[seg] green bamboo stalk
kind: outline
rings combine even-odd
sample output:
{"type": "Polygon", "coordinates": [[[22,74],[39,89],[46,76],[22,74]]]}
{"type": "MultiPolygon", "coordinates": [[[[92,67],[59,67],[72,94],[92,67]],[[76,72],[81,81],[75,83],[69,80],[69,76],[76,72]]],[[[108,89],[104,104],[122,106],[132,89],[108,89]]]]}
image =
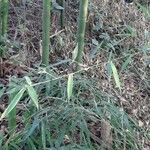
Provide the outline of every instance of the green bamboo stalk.
{"type": "Polygon", "coordinates": [[[81,0],[80,3],[79,17],[78,22],[77,38],[78,50],[77,56],[76,56],[75,60],[77,63],[81,63],[82,53],[84,49],[84,38],[85,34],[86,22],[88,10],[88,0],[81,0]]]}
{"type": "MultiPolygon", "coordinates": [[[[62,30],[64,27],[64,10],[60,10],[60,24],[62,30]]],[[[64,0],[58,0],[58,4],[62,7],[64,8],[64,0]]]]}
{"type": "Polygon", "coordinates": [[[6,39],[7,35],[7,30],[8,16],[8,0],[0,0],[0,57],[3,57],[4,53],[4,47],[3,47],[5,44],[2,39],[2,37],[5,37],[6,39]]]}
{"type": "Polygon", "coordinates": [[[0,44],[1,42],[2,30],[2,1],[0,1],[0,44]]]}
{"type": "Polygon", "coordinates": [[[50,33],[50,12],[51,4],[51,0],[43,0],[43,9],[42,24],[42,65],[47,66],[48,66],[49,62],[49,41],[50,37],[49,39],[50,33]]]}
{"type": "Polygon", "coordinates": [[[1,34],[2,36],[6,36],[7,32],[7,28],[8,18],[8,0],[1,0],[1,5],[2,3],[1,7],[2,5],[2,10],[1,23],[2,21],[1,34]]]}

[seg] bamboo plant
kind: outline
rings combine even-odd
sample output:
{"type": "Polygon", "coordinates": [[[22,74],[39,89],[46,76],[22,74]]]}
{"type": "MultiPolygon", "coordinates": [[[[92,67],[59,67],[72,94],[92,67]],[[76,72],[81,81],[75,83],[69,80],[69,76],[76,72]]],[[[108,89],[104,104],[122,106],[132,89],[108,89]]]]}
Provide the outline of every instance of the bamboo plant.
{"type": "Polygon", "coordinates": [[[75,57],[75,61],[78,63],[81,63],[82,53],[84,49],[84,38],[85,34],[86,22],[88,10],[88,0],[81,0],[80,3],[79,17],[78,22],[77,38],[78,49],[76,59],[75,57]]]}
{"type": "Polygon", "coordinates": [[[0,1],[0,41],[1,43],[2,30],[2,1],[0,1]]]}
{"type": "Polygon", "coordinates": [[[50,33],[50,14],[51,4],[51,0],[43,0],[43,7],[42,22],[42,65],[47,66],[48,66],[49,62],[49,41],[50,37],[49,39],[50,33]]]}
{"type": "Polygon", "coordinates": [[[8,0],[0,0],[0,30],[1,36],[5,36],[7,32],[7,28],[8,14],[8,0]]]}
{"type": "Polygon", "coordinates": [[[2,37],[6,37],[7,33],[7,28],[8,14],[8,0],[0,0],[0,57],[2,57],[4,53],[4,49],[3,48],[4,42],[2,41],[2,37]]]}
{"type": "MultiPolygon", "coordinates": [[[[16,111],[16,107],[13,108],[15,109],[12,109],[11,113],[8,114],[8,123],[9,131],[13,131],[16,127],[16,117],[17,119],[16,111]]],[[[14,94],[10,94],[9,97],[9,105],[15,96],[16,94],[16,93],[12,93],[14,94]]]]}
{"type": "MultiPolygon", "coordinates": [[[[61,9],[60,12],[60,24],[62,30],[64,27],[64,9],[61,9]]],[[[64,8],[64,0],[58,0],[58,4],[62,7],[64,8]]]]}

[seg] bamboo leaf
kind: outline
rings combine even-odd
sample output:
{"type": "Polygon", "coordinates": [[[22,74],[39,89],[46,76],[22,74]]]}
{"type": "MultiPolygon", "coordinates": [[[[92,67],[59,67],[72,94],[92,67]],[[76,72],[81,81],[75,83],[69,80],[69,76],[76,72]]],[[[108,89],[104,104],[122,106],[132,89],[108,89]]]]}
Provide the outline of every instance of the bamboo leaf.
{"type": "Polygon", "coordinates": [[[37,108],[38,109],[39,108],[38,101],[38,96],[35,90],[32,86],[28,85],[26,86],[27,88],[27,90],[30,97],[33,102],[37,108]]]}
{"type": "Polygon", "coordinates": [[[113,74],[113,76],[115,80],[116,85],[121,91],[121,85],[118,72],[116,67],[115,66],[111,60],[111,66],[113,74]]]}
{"type": "Polygon", "coordinates": [[[26,89],[24,88],[22,88],[16,95],[10,103],[3,113],[0,119],[1,120],[9,114],[15,107],[19,101],[22,97],[26,89]]]}
{"type": "Polygon", "coordinates": [[[108,78],[110,82],[110,80],[112,75],[112,71],[111,64],[112,63],[108,62],[106,67],[107,67],[108,78]]]}
{"type": "Polygon", "coordinates": [[[111,62],[112,58],[112,50],[109,54],[108,61],[107,65],[106,65],[108,76],[109,81],[110,81],[112,74],[111,62]]]}
{"type": "Polygon", "coordinates": [[[73,85],[73,74],[69,74],[68,78],[67,89],[67,93],[68,99],[69,101],[72,95],[73,85]]]}
{"type": "Polygon", "coordinates": [[[121,68],[121,69],[120,73],[124,71],[130,62],[131,60],[131,56],[129,56],[123,64],[121,68]]]}
{"type": "Polygon", "coordinates": [[[72,53],[72,59],[74,62],[76,58],[78,53],[78,43],[72,53]]]}
{"type": "Polygon", "coordinates": [[[25,76],[25,77],[27,84],[32,85],[32,83],[31,79],[27,76],[25,76]]]}
{"type": "Polygon", "coordinates": [[[32,150],[37,150],[36,145],[35,147],[34,143],[31,138],[28,138],[28,145],[31,149],[32,150]]]}

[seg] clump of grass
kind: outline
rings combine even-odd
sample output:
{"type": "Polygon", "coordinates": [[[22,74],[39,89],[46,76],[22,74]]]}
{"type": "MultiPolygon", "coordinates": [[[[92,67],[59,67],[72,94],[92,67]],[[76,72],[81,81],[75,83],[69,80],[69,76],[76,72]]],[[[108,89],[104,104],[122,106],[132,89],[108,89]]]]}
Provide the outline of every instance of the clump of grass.
{"type": "MultiPolygon", "coordinates": [[[[103,129],[101,125],[105,118],[110,125],[110,131],[113,138],[111,147],[114,149],[118,149],[122,148],[131,149],[135,150],[140,149],[138,143],[136,139],[136,133],[139,129],[134,121],[122,110],[115,104],[114,98],[107,95],[101,92],[97,87],[97,81],[93,79],[88,79],[80,75],[76,75],[73,88],[71,100],[68,103],[67,90],[66,92],[67,87],[66,76],[60,76],[57,78],[53,77],[52,79],[53,83],[51,87],[52,92],[49,96],[45,97],[45,94],[42,94],[41,90],[47,83],[47,81],[40,80],[41,76],[36,78],[38,79],[38,83],[32,84],[37,93],[41,93],[40,101],[39,99],[40,110],[37,111],[33,106],[31,102],[26,101],[26,108],[20,115],[22,122],[20,122],[24,127],[18,132],[13,133],[13,137],[10,133],[9,142],[3,137],[2,142],[3,140],[2,148],[5,149],[7,145],[11,149],[17,148],[20,149],[26,149],[30,147],[38,149],[47,149],[45,148],[58,149],[68,148],[73,149],[101,149],[105,147],[105,146],[101,137],[105,137],[100,135],[107,132],[100,131],[99,128],[103,129]]],[[[25,87],[23,86],[27,84],[21,79],[21,87],[25,87]]],[[[23,99],[29,99],[29,95],[32,95],[28,93],[23,99]]],[[[41,75],[44,77],[43,72],[41,75]]]]}
{"type": "MultiPolygon", "coordinates": [[[[129,117],[122,107],[116,102],[116,97],[107,94],[101,91],[98,87],[98,83],[101,83],[101,79],[95,78],[97,69],[99,64],[94,66],[97,68],[92,67],[94,76],[89,78],[90,71],[84,72],[79,70],[82,74],[77,74],[78,72],[69,74],[68,83],[66,79],[68,75],[53,74],[53,67],[60,68],[55,64],[49,69],[38,68],[38,70],[30,69],[32,70],[28,75],[31,77],[26,77],[22,79],[18,78],[10,79],[10,87],[7,89],[5,94],[11,94],[10,99],[10,103],[1,116],[2,121],[5,116],[9,116],[12,120],[8,120],[12,129],[17,129],[3,135],[0,131],[0,147],[5,150],[6,149],[36,149],[77,149],[105,149],[107,143],[109,143],[108,147],[116,150],[125,149],[131,149],[135,150],[142,149],[137,138],[137,133],[149,140],[148,134],[138,127],[137,123],[129,117]],[[18,103],[20,103],[19,107],[16,109],[17,115],[13,113],[14,107],[15,109],[18,103]],[[49,92],[45,95],[45,87],[48,87],[49,92]],[[15,122],[16,118],[21,120],[17,123],[15,122]],[[48,78],[44,79],[46,75],[48,78]]],[[[45,52],[44,51],[48,49],[49,42],[49,21],[45,22],[43,21],[43,51],[42,63],[47,67],[49,63],[48,58],[49,50],[45,52]],[[46,46],[44,49],[44,42],[46,46]]],[[[105,45],[100,45],[98,40],[94,39],[92,44],[97,47],[95,54],[97,54],[100,46],[103,49],[112,49],[115,54],[115,46],[119,44],[114,40],[113,42],[111,35],[106,34],[102,34],[100,38],[103,38],[105,45]]],[[[114,75],[117,85],[120,89],[120,84],[118,80],[119,79],[117,69],[112,62],[113,56],[112,51],[109,55],[109,62],[112,69],[108,68],[110,72],[109,79],[113,73],[114,75]]],[[[83,30],[80,30],[83,34],[80,34],[78,29],[78,42],[84,41],[84,29],[85,17],[81,19],[81,22],[78,22],[79,24],[83,21],[81,26],[83,30]]],[[[43,17],[47,16],[46,12],[49,10],[49,4],[43,3],[43,17]]],[[[121,73],[126,69],[130,59],[127,59],[121,69],[121,73]]],[[[84,43],[78,43],[78,52],[84,47],[84,43]]],[[[3,87],[0,91],[0,95],[4,93],[3,87]]],[[[81,50],[79,58],[80,63],[82,52],[81,50]]],[[[83,3],[80,1],[80,9],[83,3]]],[[[58,65],[63,65],[60,61],[58,65]]],[[[80,15],[83,15],[80,10],[80,15]]],[[[85,7],[87,11],[87,7],[85,7]]]]}

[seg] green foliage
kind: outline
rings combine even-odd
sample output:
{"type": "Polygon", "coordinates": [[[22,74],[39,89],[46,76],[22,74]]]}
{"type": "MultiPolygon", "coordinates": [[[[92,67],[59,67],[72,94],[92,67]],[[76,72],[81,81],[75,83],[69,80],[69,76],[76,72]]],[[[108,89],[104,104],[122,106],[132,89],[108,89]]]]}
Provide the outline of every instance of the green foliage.
{"type": "Polygon", "coordinates": [[[119,77],[118,72],[114,64],[112,62],[110,63],[113,74],[113,76],[115,80],[116,85],[121,91],[121,85],[119,77]]]}
{"type": "Polygon", "coordinates": [[[69,74],[68,78],[67,89],[67,93],[68,99],[69,101],[72,95],[73,85],[73,74],[69,74]]]}
{"type": "Polygon", "coordinates": [[[25,88],[22,88],[16,95],[10,103],[9,105],[5,110],[1,116],[0,120],[1,120],[9,114],[16,106],[19,101],[22,97],[24,92],[25,92],[25,88]]]}
{"type": "MultiPolygon", "coordinates": [[[[24,127],[21,132],[15,132],[15,136],[11,136],[9,142],[8,147],[14,149],[16,148],[21,149],[28,149],[26,148],[35,149],[45,149],[49,148],[54,149],[90,149],[94,149],[101,146],[97,144],[95,146],[92,141],[91,130],[89,127],[89,122],[101,122],[101,118],[108,117],[114,133],[113,140],[114,142],[113,147],[116,149],[120,148],[125,141],[127,149],[138,149],[138,145],[135,138],[136,130],[138,130],[137,126],[127,114],[116,105],[114,99],[108,96],[103,93],[96,87],[97,80],[91,79],[87,79],[80,75],[74,76],[74,85],[73,82],[73,74],[70,74],[68,80],[66,80],[66,77],[61,76],[57,78],[53,76],[51,79],[53,83],[52,87],[49,89],[53,90],[46,98],[44,93],[43,95],[41,92],[47,83],[49,81],[42,80],[41,76],[37,76],[38,83],[33,84],[30,78],[26,76],[25,80],[21,80],[17,83],[19,87],[9,89],[8,93],[12,93],[17,90],[19,91],[15,96],[10,104],[2,115],[1,119],[8,115],[11,111],[17,104],[21,98],[26,99],[30,98],[34,101],[32,97],[27,88],[27,86],[36,87],[35,89],[37,93],[41,93],[38,104],[39,110],[34,109],[30,102],[26,103],[26,109],[20,117],[24,117],[23,122],[24,127]],[[88,98],[84,97],[81,93],[88,92],[88,98]],[[71,97],[73,101],[68,101],[66,100],[71,97]],[[66,146],[65,142],[69,142],[66,146]],[[72,93],[72,88],[75,90],[72,93]]],[[[3,142],[2,147],[5,147],[7,144],[4,139],[3,142]]],[[[40,74],[44,77],[43,73],[40,74]]],[[[13,82],[9,84],[13,85],[13,82]]],[[[20,103],[24,103],[21,100],[20,103]]],[[[36,97],[33,93],[34,97],[36,97]]]]}
{"type": "Polygon", "coordinates": [[[38,110],[39,106],[38,101],[38,96],[35,90],[32,86],[32,83],[29,77],[26,76],[25,78],[27,82],[28,85],[26,85],[27,90],[29,95],[37,108],[38,110]]]}
{"type": "MultiPolygon", "coordinates": [[[[128,38],[137,38],[137,30],[130,25],[124,25],[119,31],[119,27],[113,28],[114,25],[104,26],[98,22],[102,21],[100,13],[96,12],[97,18],[93,21],[94,27],[91,29],[94,34],[95,30],[96,34],[88,41],[91,49],[89,53],[89,60],[93,63],[88,68],[69,74],[63,72],[63,76],[59,70],[60,65],[65,70],[64,65],[68,67],[67,73],[71,67],[69,66],[73,62],[81,63],[82,54],[84,47],[85,24],[86,24],[88,4],[88,0],[80,0],[80,9],[78,22],[77,41],[76,46],[73,52],[72,60],[65,59],[54,64],[49,65],[49,51],[50,15],[51,3],[55,9],[61,11],[61,27],[64,27],[64,5],[65,1],[61,0],[58,5],[55,0],[43,0],[42,44],[42,64],[47,67],[41,68],[39,67],[30,69],[31,71],[26,74],[23,78],[15,77],[9,77],[9,85],[0,85],[0,101],[5,95],[9,97],[8,105],[0,116],[0,121],[5,123],[5,118],[7,117],[9,129],[7,133],[0,132],[0,149],[5,150],[19,150],[23,149],[32,150],[45,150],[49,149],[54,150],[88,150],[105,149],[102,139],[102,125],[101,127],[102,120],[107,120],[111,127],[112,141],[112,149],[117,150],[123,149],[136,150],[140,149],[140,145],[137,139],[137,133],[148,141],[150,138],[147,132],[136,123],[126,112],[122,106],[123,101],[120,108],[120,97],[113,96],[102,91],[99,87],[101,84],[101,79],[96,77],[99,69],[99,65],[106,66],[107,76],[104,72],[104,80],[108,79],[110,82],[113,75],[116,86],[121,90],[122,86],[120,79],[122,74],[128,70],[129,66],[133,69],[135,64],[133,62],[136,51],[144,56],[145,69],[150,64],[149,57],[149,45],[150,33],[146,29],[144,34],[145,40],[143,44],[138,47],[131,45],[132,47],[123,48],[122,43],[128,38]],[[108,55],[108,59],[98,60],[106,55],[108,55]],[[93,60],[99,62],[95,65],[93,60]],[[113,30],[115,30],[116,34],[114,34],[113,30]],[[15,121],[19,118],[19,122],[15,121]]],[[[2,33],[7,32],[7,11],[3,12],[0,8],[1,13],[0,18],[0,25],[1,39],[6,39],[2,33]],[[6,20],[3,20],[3,16],[6,20]],[[2,27],[4,23],[6,25],[2,27]]],[[[6,43],[2,42],[0,45],[0,51],[3,53],[7,47],[6,43]]],[[[140,6],[141,11],[148,17],[149,15],[148,10],[140,6]]],[[[61,35],[59,39],[59,47],[63,46],[61,35]]],[[[143,79],[148,88],[150,82],[143,79]]],[[[0,3],[9,1],[1,0],[0,3]]],[[[112,90],[119,92],[117,88],[112,90]]],[[[108,86],[103,89],[104,91],[108,86]]]]}

